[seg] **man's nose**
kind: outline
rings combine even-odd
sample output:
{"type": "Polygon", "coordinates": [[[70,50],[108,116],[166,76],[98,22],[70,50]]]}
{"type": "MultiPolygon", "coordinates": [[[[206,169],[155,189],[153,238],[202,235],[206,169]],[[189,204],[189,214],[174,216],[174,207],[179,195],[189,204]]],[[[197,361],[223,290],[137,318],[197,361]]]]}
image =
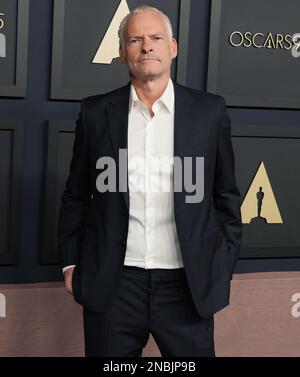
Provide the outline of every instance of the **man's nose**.
{"type": "Polygon", "coordinates": [[[143,52],[148,53],[153,51],[153,47],[150,41],[144,41],[143,46],[142,44],[142,48],[143,52]]]}

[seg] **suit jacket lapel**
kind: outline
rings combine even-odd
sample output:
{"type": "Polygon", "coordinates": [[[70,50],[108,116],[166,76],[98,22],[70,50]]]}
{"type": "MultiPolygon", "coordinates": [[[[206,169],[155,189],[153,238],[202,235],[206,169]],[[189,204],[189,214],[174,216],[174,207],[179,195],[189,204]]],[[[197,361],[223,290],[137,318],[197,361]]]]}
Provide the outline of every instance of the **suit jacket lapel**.
{"type": "MultiPolygon", "coordinates": [[[[174,135],[174,157],[180,157],[182,164],[183,168],[184,157],[189,156],[188,152],[191,138],[193,138],[193,115],[192,106],[194,101],[193,98],[185,88],[173,82],[174,83],[175,101],[174,135]]],[[[183,182],[183,177],[182,179],[182,188],[181,192],[174,192],[174,205],[175,213],[180,210],[180,206],[184,203],[185,196],[183,182]]],[[[173,178],[174,180],[174,189],[175,187],[175,170],[174,172],[173,178]]]]}
{"type": "MultiPolygon", "coordinates": [[[[128,116],[129,104],[130,86],[130,82],[127,85],[121,88],[113,95],[107,108],[107,112],[109,128],[110,132],[111,140],[114,152],[116,164],[116,168],[117,174],[119,171],[119,150],[122,149],[128,149],[128,116]]],[[[127,208],[129,208],[129,199],[128,176],[128,168],[126,163],[126,172],[121,172],[126,175],[127,179],[127,186],[126,190],[123,194],[124,198],[127,208]]],[[[127,162],[128,160],[128,152],[127,154],[127,162]]]]}

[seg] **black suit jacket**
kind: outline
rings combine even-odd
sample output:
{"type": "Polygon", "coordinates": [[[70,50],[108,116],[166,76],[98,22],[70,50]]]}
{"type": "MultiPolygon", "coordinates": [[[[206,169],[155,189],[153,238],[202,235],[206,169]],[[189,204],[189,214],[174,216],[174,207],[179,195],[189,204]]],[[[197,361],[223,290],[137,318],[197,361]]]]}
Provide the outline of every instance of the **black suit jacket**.
{"type": "MultiPolygon", "coordinates": [[[[187,88],[174,83],[175,95],[174,157],[204,157],[204,199],[199,203],[186,203],[186,195],[192,195],[183,188],[182,192],[174,192],[174,209],[176,226],[185,270],[191,293],[197,310],[204,319],[229,304],[230,282],[239,253],[242,227],[240,213],[240,194],[236,184],[234,169],[234,157],[231,140],[231,130],[224,99],[216,95],[206,93],[187,88]]],[[[118,157],[119,149],[127,149],[128,112],[129,106],[130,84],[107,94],[89,97],[83,100],[77,124],[70,172],[63,195],[58,224],[58,245],[63,266],[76,264],[73,277],[74,299],[91,311],[105,312],[118,284],[124,262],[129,219],[129,192],[98,192],[96,188],[96,180],[100,172],[96,167],[96,162],[100,156],[109,156],[115,159],[117,164],[117,180],[119,165],[118,157]]]]}

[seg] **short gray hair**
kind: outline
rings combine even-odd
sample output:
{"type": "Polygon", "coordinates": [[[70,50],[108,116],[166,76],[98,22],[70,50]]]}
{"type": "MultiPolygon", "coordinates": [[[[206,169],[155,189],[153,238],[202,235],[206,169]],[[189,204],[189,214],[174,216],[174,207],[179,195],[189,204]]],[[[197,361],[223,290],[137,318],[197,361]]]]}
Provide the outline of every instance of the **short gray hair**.
{"type": "Polygon", "coordinates": [[[120,46],[122,46],[124,42],[124,32],[130,17],[144,12],[151,11],[155,12],[161,15],[163,18],[165,22],[170,39],[173,37],[173,31],[171,22],[168,16],[158,9],[157,8],[145,5],[141,5],[130,12],[121,22],[118,33],[119,37],[119,42],[120,46]]]}

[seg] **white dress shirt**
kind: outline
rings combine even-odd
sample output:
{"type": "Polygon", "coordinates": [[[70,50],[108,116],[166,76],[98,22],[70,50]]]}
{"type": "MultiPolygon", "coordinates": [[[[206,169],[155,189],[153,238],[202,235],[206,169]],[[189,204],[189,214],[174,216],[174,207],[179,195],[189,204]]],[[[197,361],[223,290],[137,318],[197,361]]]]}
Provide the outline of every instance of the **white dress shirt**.
{"type": "Polygon", "coordinates": [[[124,264],[148,269],[153,268],[160,268],[171,269],[183,267],[183,263],[177,234],[174,216],[173,176],[174,138],[174,88],[171,78],[162,96],[152,105],[153,119],[146,107],[139,99],[133,86],[131,86],[128,125],[128,163],[129,209],[129,225],[126,251],[124,264]]]}
{"type": "MultiPolygon", "coordinates": [[[[173,175],[174,139],[174,116],[175,112],[174,99],[174,87],[171,78],[162,96],[153,104],[152,109],[154,114],[152,118],[147,108],[138,98],[135,88],[131,84],[128,124],[128,174],[129,200],[129,225],[125,258],[124,264],[148,269],[157,268],[173,269],[183,267],[183,263],[176,228],[174,214],[173,175]]],[[[63,269],[64,271],[73,266],[68,266],[63,269]]]]}

